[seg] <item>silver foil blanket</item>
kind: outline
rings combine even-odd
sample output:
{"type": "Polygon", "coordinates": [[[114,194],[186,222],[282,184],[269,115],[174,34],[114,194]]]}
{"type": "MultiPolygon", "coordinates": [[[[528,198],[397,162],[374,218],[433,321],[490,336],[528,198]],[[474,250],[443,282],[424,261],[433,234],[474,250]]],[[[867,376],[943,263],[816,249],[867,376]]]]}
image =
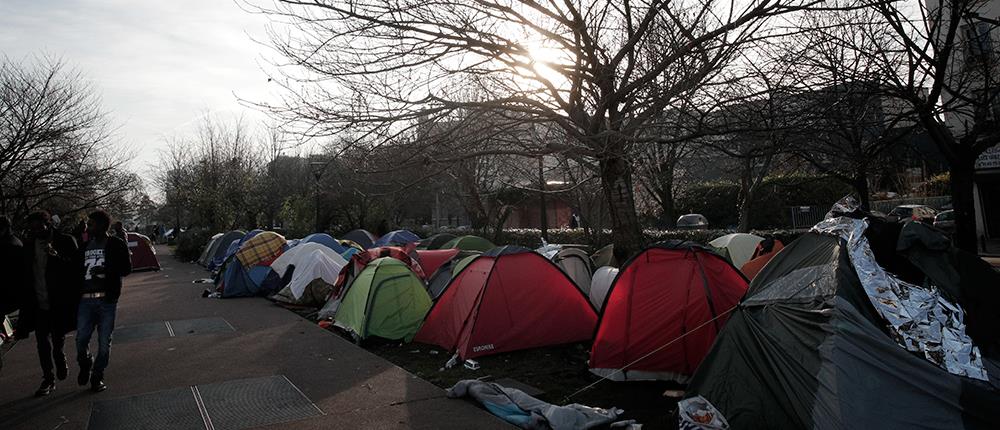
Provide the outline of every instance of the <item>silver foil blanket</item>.
{"type": "Polygon", "coordinates": [[[850,259],[871,302],[880,315],[888,322],[891,335],[899,345],[910,351],[922,354],[926,359],[953,374],[983,380],[989,380],[979,350],[966,333],[963,310],[957,305],[942,297],[935,286],[923,287],[902,281],[886,271],[877,263],[864,232],[868,227],[867,221],[844,217],[832,217],[821,222],[812,228],[813,232],[836,236],[845,240],[848,247],[850,259]]]}

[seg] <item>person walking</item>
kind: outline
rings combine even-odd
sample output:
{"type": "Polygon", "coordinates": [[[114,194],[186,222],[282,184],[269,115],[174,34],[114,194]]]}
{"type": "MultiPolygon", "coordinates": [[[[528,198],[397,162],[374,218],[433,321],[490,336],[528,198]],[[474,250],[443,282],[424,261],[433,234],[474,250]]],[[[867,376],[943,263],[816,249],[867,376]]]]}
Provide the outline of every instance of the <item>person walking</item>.
{"type": "Polygon", "coordinates": [[[35,332],[38,355],[43,374],[43,380],[35,395],[39,397],[49,395],[55,388],[55,379],[65,380],[68,371],[63,347],[66,334],[74,330],[76,326],[76,311],[80,284],[78,278],[79,255],[76,242],[70,235],[58,233],[53,228],[50,215],[45,210],[29,214],[26,220],[29,230],[23,253],[20,312],[15,332],[17,338],[25,339],[31,331],[35,332]]]}
{"type": "Polygon", "coordinates": [[[121,239],[127,243],[128,241],[128,237],[126,229],[124,227],[122,222],[118,221],[113,224],[111,229],[112,235],[121,239]]]}
{"type": "Polygon", "coordinates": [[[109,235],[111,220],[109,215],[103,210],[98,210],[88,215],[87,227],[90,239],[83,248],[83,280],[78,312],[76,344],[80,369],[77,381],[82,387],[89,382],[92,391],[99,392],[107,389],[104,379],[105,371],[108,366],[117,305],[122,290],[122,278],[130,273],[132,267],[127,243],[121,238],[109,235]],[[89,347],[95,328],[98,334],[98,345],[96,359],[90,354],[89,347]]]}

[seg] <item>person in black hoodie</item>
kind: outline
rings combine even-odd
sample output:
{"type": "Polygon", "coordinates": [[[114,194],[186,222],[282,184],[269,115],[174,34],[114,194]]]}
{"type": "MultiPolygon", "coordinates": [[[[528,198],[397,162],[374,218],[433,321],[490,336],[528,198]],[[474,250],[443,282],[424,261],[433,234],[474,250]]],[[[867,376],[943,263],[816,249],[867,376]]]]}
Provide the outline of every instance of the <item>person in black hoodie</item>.
{"type": "Polygon", "coordinates": [[[122,278],[130,273],[132,267],[127,243],[120,238],[108,235],[111,222],[109,215],[101,209],[88,215],[88,234],[90,239],[83,248],[83,277],[78,315],[76,344],[80,369],[77,382],[82,386],[90,383],[92,392],[103,392],[107,387],[104,381],[104,374],[109,362],[110,350],[118,300],[122,290],[122,278]],[[89,344],[96,327],[98,334],[98,347],[96,359],[89,353],[89,344]]]}
{"type": "Polygon", "coordinates": [[[71,236],[53,231],[50,215],[42,210],[28,215],[27,220],[29,232],[24,244],[19,299],[20,314],[15,331],[17,338],[25,339],[31,331],[35,332],[40,365],[43,372],[43,382],[34,395],[41,397],[50,394],[55,388],[55,379],[64,380],[68,371],[63,347],[66,334],[76,329],[76,313],[79,294],[78,266],[79,256],[76,242],[71,236]]]}

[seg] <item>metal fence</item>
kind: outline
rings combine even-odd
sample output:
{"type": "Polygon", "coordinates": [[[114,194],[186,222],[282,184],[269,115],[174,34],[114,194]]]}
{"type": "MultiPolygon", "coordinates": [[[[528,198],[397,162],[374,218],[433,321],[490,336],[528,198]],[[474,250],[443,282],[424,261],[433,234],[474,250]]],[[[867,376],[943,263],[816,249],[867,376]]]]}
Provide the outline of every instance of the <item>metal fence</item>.
{"type": "Polygon", "coordinates": [[[823,220],[825,215],[830,210],[830,204],[823,206],[799,206],[789,207],[787,213],[789,214],[788,225],[793,229],[798,229],[809,228],[823,220]]]}
{"type": "Polygon", "coordinates": [[[935,196],[931,197],[919,197],[885,200],[871,201],[871,209],[884,213],[888,213],[897,206],[904,205],[924,205],[940,211],[946,206],[950,209],[951,196],[935,196]]]}

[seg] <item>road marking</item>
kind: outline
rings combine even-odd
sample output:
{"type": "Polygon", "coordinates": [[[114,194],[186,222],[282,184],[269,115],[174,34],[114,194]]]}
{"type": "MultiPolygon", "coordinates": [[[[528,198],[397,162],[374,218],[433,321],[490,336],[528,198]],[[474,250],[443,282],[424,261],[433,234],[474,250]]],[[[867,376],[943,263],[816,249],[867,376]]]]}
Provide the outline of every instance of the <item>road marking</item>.
{"type": "Polygon", "coordinates": [[[324,411],[320,408],[307,396],[293,383],[284,375],[279,375],[283,378],[305,399],[322,415],[326,415],[324,411]]]}
{"type": "Polygon", "coordinates": [[[175,334],[169,321],[164,321],[164,323],[168,331],[169,335],[169,337],[175,337],[175,334]]]}
{"type": "Polygon", "coordinates": [[[197,386],[190,386],[191,390],[206,428],[206,430],[214,430],[214,426],[209,415],[199,391],[197,386]]]}

